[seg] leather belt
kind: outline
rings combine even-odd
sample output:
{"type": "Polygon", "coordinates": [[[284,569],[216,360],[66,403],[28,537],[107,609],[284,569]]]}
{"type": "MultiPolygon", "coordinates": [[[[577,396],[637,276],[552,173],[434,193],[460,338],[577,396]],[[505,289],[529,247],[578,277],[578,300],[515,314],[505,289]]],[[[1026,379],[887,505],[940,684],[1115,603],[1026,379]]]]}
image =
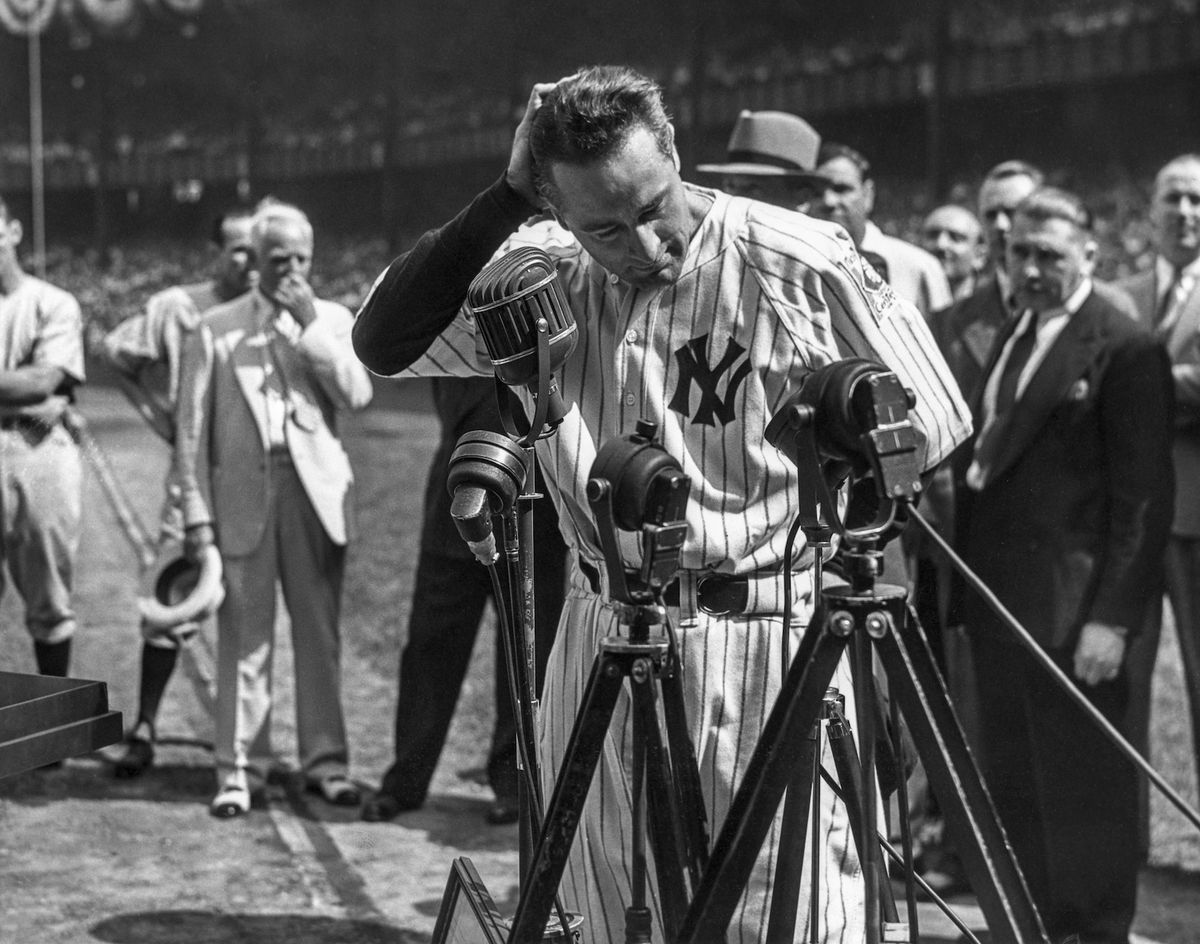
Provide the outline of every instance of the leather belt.
{"type": "MultiPolygon", "coordinates": [[[[696,608],[711,616],[729,616],[776,612],[780,612],[781,592],[763,593],[764,586],[776,591],[782,586],[783,576],[779,569],[771,568],[744,575],[732,575],[716,573],[703,573],[697,576],[694,583],[696,608]]],[[[599,571],[589,562],[581,557],[577,559],[581,573],[586,577],[593,592],[600,594],[602,590],[599,571]]],[[[680,582],[677,577],[664,587],[663,601],[666,605],[676,607],[680,605],[680,582]]],[[[806,597],[806,591],[796,591],[794,600],[806,597]]],[[[793,574],[793,580],[804,575],[807,571],[798,571],[793,574]]]]}

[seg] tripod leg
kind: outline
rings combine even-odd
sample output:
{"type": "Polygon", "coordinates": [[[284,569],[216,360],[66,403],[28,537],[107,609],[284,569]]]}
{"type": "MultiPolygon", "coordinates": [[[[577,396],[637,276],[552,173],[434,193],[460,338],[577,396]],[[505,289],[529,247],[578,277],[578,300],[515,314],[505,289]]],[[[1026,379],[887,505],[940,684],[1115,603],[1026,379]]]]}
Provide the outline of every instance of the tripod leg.
{"type": "Polygon", "coordinates": [[[767,944],[792,944],[794,939],[809,814],[813,799],[814,777],[819,761],[820,727],[814,723],[808,736],[800,745],[791,779],[787,787],[781,830],[781,837],[773,887],[767,935],[767,944]]]}
{"type": "Polygon", "coordinates": [[[996,944],[1028,944],[1047,941],[1046,933],[957,720],[929,646],[905,608],[893,616],[896,626],[875,642],[889,679],[890,690],[907,720],[933,790],[938,797],[948,826],[957,841],[965,872],[976,894],[996,944]]]}
{"type": "Polygon", "coordinates": [[[808,627],[748,763],[679,936],[679,942],[721,942],[751,875],[757,854],[766,839],[796,764],[796,755],[780,747],[803,742],[820,716],[823,698],[848,640],[841,630],[851,631],[853,627],[825,627],[825,607],[819,607],[808,627]]]}
{"type": "MultiPolygon", "coordinates": [[[[674,790],[673,759],[665,748],[657,710],[653,678],[638,679],[634,676],[631,680],[633,695],[634,751],[644,751],[647,806],[646,830],[654,856],[664,931],[668,940],[674,940],[687,907],[688,892],[685,880],[687,868],[681,807],[674,790]]],[[[634,876],[635,896],[638,888],[638,877],[634,876]]]]}
{"type": "Polygon", "coordinates": [[[540,941],[562,876],[592,779],[624,680],[620,660],[602,654],[595,660],[566,749],[530,866],[524,878],[509,940],[515,942],[540,941]]]}
{"type": "Polygon", "coordinates": [[[680,672],[673,653],[672,661],[660,676],[660,684],[667,743],[679,813],[676,821],[683,824],[684,863],[689,872],[691,887],[696,888],[708,863],[709,849],[708,819],[701,789],[699,769],[694,745],[689,734],[680,672]]]}
{"type": "MultiPolygon", "coordinates": [[[[865,859],[864,851],[868,836],[863,835],[861,810],[864,800],[861,790],[862,767],[851,727],[840,707],[835,705],[830,707],[828,726],[830,746],[842,793],[842,798],[848,810],[853,837],[861,859],[865,859]]],[[[885,870],[880,869],[878,879],[881,913],[885,922],[895,923],[899,920],[893,892],[885,870]]],[[[869,834],[869,841],[878,846],[876,834],[869,834]]]]}

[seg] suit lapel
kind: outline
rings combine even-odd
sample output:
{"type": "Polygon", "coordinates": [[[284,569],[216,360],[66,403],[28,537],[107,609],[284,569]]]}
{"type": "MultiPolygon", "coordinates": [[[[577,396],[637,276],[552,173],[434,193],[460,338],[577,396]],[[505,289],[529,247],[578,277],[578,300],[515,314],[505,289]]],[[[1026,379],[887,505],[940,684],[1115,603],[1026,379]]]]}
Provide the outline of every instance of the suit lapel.
{"type": "Polygon", "coordinates": [[[1172,361],[1179,361],[1200,331],[1200,277],[1193,282],[1191,291],[1187,298],[1183,300],[1180,315],[1167,340],[1167,349],[1172,361]]]}
{"type": "Polygon", "coordinates": [[[1016,403],[1004,439],[1000,444],[989,478],[994,481],[1017,460],[1045,424],[1054,408],[1067,397],[1073,384],[1080,380],[1103,341],[1090,313],[1092,307],[1086,302],[1069,320],[1051,346],[1016,403]]]}

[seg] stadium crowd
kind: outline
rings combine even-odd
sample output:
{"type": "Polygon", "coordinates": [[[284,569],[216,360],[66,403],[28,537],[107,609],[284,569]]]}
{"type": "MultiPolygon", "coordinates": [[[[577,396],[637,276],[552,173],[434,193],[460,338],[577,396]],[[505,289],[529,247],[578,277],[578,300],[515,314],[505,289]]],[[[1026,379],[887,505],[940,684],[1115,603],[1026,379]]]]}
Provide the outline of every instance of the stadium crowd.
{"type": "MultiPolygon", "coordinates": [[[[1094,174],[1007,161],[946,195],[978,227],[963,240],[972,282],[951,296],[945,222],[931,229],[933,206],[921,190],[879,173],[864,155],[822,137],[797,116],[743,112],[725,163],[697,171],[672,164],[669,125],[655,118],[653,85],[625,72],[536,86],[505,176],[454,222],[410,242],[397,261],[374,236],[317,239],[303,209],[271,200],[221,216],[209,249],[183,243],[130,244],[97,255],[56,246],[46,260],[46,282],[25,274],[17,261],[20,222],[0,203],[0,306],[29,324],[7,355],[0,381],[0,437],[18,437],[36,454],[36,431],[57,430],[83,377],[84,348],[163,408],[161,433],[175,451],[161,542],[182,542],[184,558],[197,562],[214,542],[224,560],[224,592],[208,600],[202,617],[219,612],[218,785],[210,810],[223,819],[244,815],[261,789],[269,756],[270,658],[276,580],[280,583],[297,638],[301,760],[307,787],[332,804],[358,806],[361,788],[349,779],[337,676],[338,622],[343,554],[353,536],[351,471],[337,436],[337,413],[364,408],[372,395],[364,363],[383,374],[443,375],[447,361],[469,366],[473,340],[456,316],[462,297],[428,299],[463,280],[459,256],[486,260],[520,222],[547,204],[558,214],[522,228],[518,239],[551,248],[583,305],[617,304],[687,275],[683,212],[666,220],[664,263],[647,277],[575,215],[602,187],[586,173],[627,158],[661,190],[649,212],[656,222],[672,199],[746,216],[741,225],[780,241],[763,263],[783,286],[798,267],[826,274],[831,299],[803,316],[862,332],[861,353],[901,361],[911,380],[927,385],[928,472],[940,525],[1011,601],[1038,588],[1042,613],[1026,609],[1040,644],[1144,751],[1146,719],[1132,716],[1146,701],[1155,652],[1137,652],[1143,631],[1156,641],[1164,567],[1180,632],[1188,633],[1196,540],[1179,505],[1171,531],[1171,498],[1191,491],[1180,477],[1190,467],[1200,298],[1200,157],[1165,161],[1153,178],[1078,186],[1094,174]],[[645,98],[597,161],[565,134],[534,176],[530,126],[553,138],[541,100],[561,95],[573,109],[572,82],[624,83],[645,98]],[[996,540],[1050,482],[1059,488],[1056,524],[1078,540],[1064,548],[1057,532],[996,540]],[[409,343],[397,314],[418,301],[426,348],[392,356],[392,343],[409,343]],[[35,287],[55,312],[54,344],[36,344],[35,287]],[[1064,374],[1063,390],[1038,386],[1051,368],[1064,374]],[[787,257],[795,233],[805,240],[804,262],[787,257]],[[583,298],[590,279],[614,299],[583,298]],[[725,196],[763,187],[754,203],[725,196]],[[766,197],[769,181],[794,185],[766,197]],[[1075,360],[1056,359],[1071,344],[1075,360]]],[[[966,720],[1035,901],[1056,936],[1084,927],[1083,942],[1127,942],[1138,868],[1146,859],[1145,793],[1099,740],[1065,744],[1045,732],[1044,711],[1060,731],[1086,725],[1007,647],[977,645],[973,673],[949,681],[976,713],[966,720]],[[979,677],[990,666],[1005,685],[979,677]]],[[[549,657],[557,667],[605,624],[597,603],[603,586],[578,523],[562,519],[571,583],[563,626],[573,630],[549,657]]],[[[921,553],[908,533],[890,575],[933,600],[925,609],[949,675],[963,670],[947,657],[961,636],[989,618],[960,599],[962,587],[922,587],[921,553]]],[[[62,579],[54,585],[57,623],[31,609],[29,625],[45,674],[66,674],[73,620],[62,579]]],[[[397,715],[397,763],[363,807],[363,819],[379,823],[422,804],[428,780],[402,789],[404,713],[397,715]]],[[[927,828],[924,867],[948,891],[963,887],[953,836],[927,828]]],[[[750,619],[704,620],[699,652],[727,637],[749,645],[746,626],[768,625],[776,609],[732,611],[750,619]]],[[[153,711],[143,711],[117,771],[135,777],[153,762],[153,711]]],[[[729,553],[730,578],[791,581],[777,563],[729,553]]],[[[569,497],[575,457],[548,449],[539,455],[553,487],[569,497]]],[[[573,880],[601,913],[620,895],[582,866],[573,880]]],[[[746,760],[741,742],[706,759],[715,782],[746,760]]],[[[494,823],[513,820],[512,777],[495,776],[494,823]]],[[[8,557],[24,595],[51,567],[8,557]]],[[[857,860],[840,846],[828,882],[858,882],[857,860]]],[[[77,521],[51,522],[65,568],[77,521]]],[[[177,627],[151,625],[147,642],[187,644],[177,627]]],[[[605,819],[626,809],[597,809],[590,842],[605,848],[605,819]]],[[[937,821],[937,797],[918,789],[918,815],[937,821]]],[[[744,682],[733,697],[768,702],[768,693],[744,682]]],[[[830,838],[846,823],[835,804],[826,812],[830,838]]],[[[578,380],[576,402],[609,395],[578,380]]],[[[445,447],[429,473],[432,490],[444,476],[445,447]]],[[[695,666],[721,686],[728,679],[705,660],[695,666]]],[[[478,620],[474,613],[460,634],[468,651],[478,620]]],[[[422,762],[439,751],[437,729],[422,762]]],[[[400,678],[428,671],[409,663],[400,678]]]]}

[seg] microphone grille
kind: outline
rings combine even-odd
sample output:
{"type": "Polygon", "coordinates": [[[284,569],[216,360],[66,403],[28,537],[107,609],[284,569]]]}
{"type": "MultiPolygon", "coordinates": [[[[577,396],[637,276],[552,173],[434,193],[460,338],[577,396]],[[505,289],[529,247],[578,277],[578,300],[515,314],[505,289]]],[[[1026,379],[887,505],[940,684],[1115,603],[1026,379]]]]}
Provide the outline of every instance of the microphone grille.
{"type": "Polygon", "coordinates": [[[508,252],[489,263],[469,285],[467,301],[491,358],[503,380],[509,383],[523,382],[530,369],[524,362],[536,348],[537,322],[543,318],[547,324],[549,337],[556,347],[568,349],[574,345],[576,325],[559,281],[555,262],[544,250],[531,246],[522,246],[508,252]],[[518,358],[522,363],[511,363],[518,358]]]}

